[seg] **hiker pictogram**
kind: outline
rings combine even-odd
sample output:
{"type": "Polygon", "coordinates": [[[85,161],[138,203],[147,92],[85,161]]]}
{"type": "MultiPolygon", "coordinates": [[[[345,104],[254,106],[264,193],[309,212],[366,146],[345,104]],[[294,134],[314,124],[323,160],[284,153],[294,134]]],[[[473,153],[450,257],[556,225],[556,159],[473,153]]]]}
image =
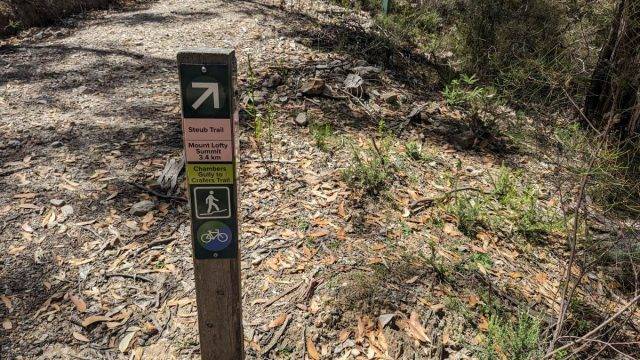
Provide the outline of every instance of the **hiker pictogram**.
{"type": "Polygon", "coordinates": [[[229,218],[231,214],[230,191],[229,187],[220,186],[210,187],[194,187],[193,200],[195,207],[195,214],[198,219],[224,219],[229,218]]]}

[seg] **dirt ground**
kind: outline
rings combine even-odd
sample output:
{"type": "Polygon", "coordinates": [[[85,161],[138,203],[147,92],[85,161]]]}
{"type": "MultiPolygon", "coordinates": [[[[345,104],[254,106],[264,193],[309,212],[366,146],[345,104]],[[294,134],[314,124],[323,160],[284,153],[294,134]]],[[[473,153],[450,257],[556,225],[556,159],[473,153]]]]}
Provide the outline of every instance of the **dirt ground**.
{"type": "MultiPolygon", "coordinates": [[[[0,321],[0,359],[187,359],[199,356],[188,208],[183,200],[157,197],[140,188],[152,186],[167,161],[182,151],[176,52],[185,47],[227,47],[236,49],[239,65],[239,88],[244,95],[255,84],[255,101],[263,112],[273,114],[269,132],[256,141],[255,123],[241,122],[241,243],[245,345],[248,359],[419,359],[476,357],[488,319],[475,311],[487,301],[482,294],[498,294],[510,309],[524,303],[544,317],[549,309],[557,309],[557,287],[564,251],[560,240],[542,246],[518,244],[499,233],[484,232],[471,239],[458,232],[455,219],[437,211],[413,212],[411,204],[442,192],[439,180],[445,172],[479,188],[487,188],[502,163],[528,167],[547,201],[552,191],[548,181],[555,175],[553,164],[526,151],[466,151],[451,135],[450,121],[461,117],[434,95],[429,77],[418,78],[385,69],[385,59],[331,48],[332,35],[350,32],[365,46],[375,47],[377,38],[358,38],[360,27],[339,27],[345,16],[368,27],[368,18],[323,3],[205,0],[160,0],[132,10],[91,13],[51,28],[32,30],[0,43],[0,253],[0,321]],[[346,75],[359,66],[378,67],[365,75],[372,106],[398,128],[389,153],[399,159],[408,139],[419,139],[433,156],[421,164],[404,163],[385,194],[373,198],[347,185],[340,173],[351,162],[351,146],[364,148],[380,126],[363,108],[338,91],[346,75]],[[491,269],[478,265],[473,272],[443,281],[430,261],[436,258],[459,264],[463,259],[491,257],[491,269]],[[330,123],[334,132],[328,152],[320,148],[311,128],[293,121],[303,111],[312,123],[330,123]],[[301,82],[312,77],[324,78],[335,92],[330,96],[310,98],[300,95],[301,82]],[[431,121],[401,125],[417,103],[432,104],[431,121]],[[141,217],[129,214],[132,204],[145,199],[154,200],[154,208],[141,217]],[[261,86],[276,73],[284,79],[281,86],[261,86]],[[399,95],[400,105],[392,105],[381,96],[391,91],[399,95]],[[156,240],[166,240],[153,248],[147,245],[156,240]]],[[[590,279],[593,291],[603,293],[602,302],[592,305],[612,312],[623,300],[601,284],[608,278],[590,279]]]]}

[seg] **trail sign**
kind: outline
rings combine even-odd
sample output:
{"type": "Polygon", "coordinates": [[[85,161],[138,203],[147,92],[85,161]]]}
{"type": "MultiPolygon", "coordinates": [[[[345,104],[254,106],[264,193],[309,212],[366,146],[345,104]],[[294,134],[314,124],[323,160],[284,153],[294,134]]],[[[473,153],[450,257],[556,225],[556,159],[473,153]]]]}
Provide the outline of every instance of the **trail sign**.
{"type": "Polygon", "coordinates": [[[201,352],[202,360],[236,360],[244,358],[241,307],[239,243],[237,195],[237,145],[234,94],[236,60],[234,50],[220,49],[180,51],[177,56],[179,70],[182,111],[182,121],[186,170],[191,212],[191,227],[201,352]]]}

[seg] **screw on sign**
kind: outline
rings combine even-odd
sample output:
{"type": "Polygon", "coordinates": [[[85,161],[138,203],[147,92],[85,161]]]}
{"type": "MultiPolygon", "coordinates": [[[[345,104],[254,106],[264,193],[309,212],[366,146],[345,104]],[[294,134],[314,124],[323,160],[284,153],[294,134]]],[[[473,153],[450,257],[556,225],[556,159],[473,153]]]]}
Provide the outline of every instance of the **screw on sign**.
{"type": "Polygon", "coordinates": [[[241,304],[238,215],[238,191],[236,153],[237,149],[234,94],[236,63],[234,50],[226,49],[200,49],[180,51],[177,56],[179,71],[182,108],[182,122],[186,170],[190,201],[192,238],[201,356],[205,360],[235,360],[244,358],[241,304]]]}

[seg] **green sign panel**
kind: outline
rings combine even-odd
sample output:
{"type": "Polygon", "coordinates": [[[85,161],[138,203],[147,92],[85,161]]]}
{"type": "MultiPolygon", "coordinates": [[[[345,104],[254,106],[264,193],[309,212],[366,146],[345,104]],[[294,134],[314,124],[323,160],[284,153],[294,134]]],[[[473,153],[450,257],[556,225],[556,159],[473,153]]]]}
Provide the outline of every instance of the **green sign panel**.
{"type": "Polygon", "coordinates": [[[183,119],[183,134],[185,146],[186,171],[189,187],[194,255],[196,259],[211,259],[236,258],[238,253],[237,189],[235,175],[235,147],[233,116],[233,100],[232,71],[227,64],[181,64],[179,68],[182,99],[183,119]]]}
{"type": "Polygon", "coordinates": [[[233,94],[230,85],[230,76],[228,66],[222,65],[206,65],[184,64],[180,66],[183,114],[184,118],[230,118],[232,104],[231,98],[233,94]]]}

